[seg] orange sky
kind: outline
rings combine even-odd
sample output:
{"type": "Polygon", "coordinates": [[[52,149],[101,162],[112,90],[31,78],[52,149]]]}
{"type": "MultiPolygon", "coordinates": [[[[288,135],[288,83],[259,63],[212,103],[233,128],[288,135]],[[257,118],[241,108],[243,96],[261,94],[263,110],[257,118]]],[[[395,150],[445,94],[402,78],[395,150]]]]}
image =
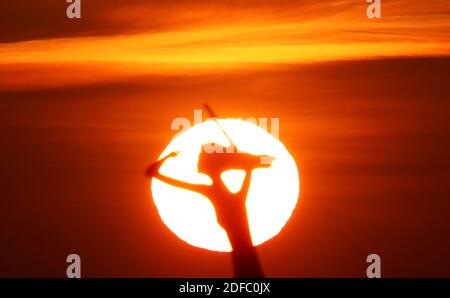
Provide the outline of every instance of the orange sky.
{"type": "Polygon", "coordinates": [[[78,80],[84,81],[108,79],[112,77],[140,75],[148,73],[223,71],[238,68],[249,68],[249,64],[290,64],[355,59],[406,56],[437,56],[450,54],[450,3],[445,0],[428,3],[421,1],[390,1],[382,4],[382,20],[369,20],[366,16],[367,4],[362,1],[282,1],[274,3],[270,1],[226,1],[219,4],[214,1],[181,1],[176,4],[137,1],[132,4],[122,1],[99,1],[82,3],[82,20],[70,20],[65,17],[65,6],[49,0],[41,2],[25,1],[28,5],[24,12],[13,4],[9,9],[28,18],[18,23],[18,16],[11,13],[3,17],[5,24],[0,30],[0,68],[15,69],[20,75],[9,77],[0,83],[1,88],[47,84],[65,81],[58,74],[58,66],[84,70],[80,76],[69,76],[71,81],[78,80]],[[34,76],[28,68],[38,64],[42,70],[44,79],[34,76]]]}
{"type": "Polygon", "coordinates": [[[376,252],[382,256],[383,276],[450,276],[450,223],[448,219],[450,166],[449,97],[448,79],[450,68],[450,1],[383,0],[382,20],[367,20],[365,0],[346,1],[304,0],[252,0],[242,1],[190,0],[174,1],[82,0],[82,20],[70,20],[65,17],[66,0],[12,1],[0,3],[0,150],[0,276],[65,276],[67,254],[77,252],[82,256],[83,276],[196,277],[226,277],[231,275],[231,263],[228,255],[199,250],[181,241],[164,226],[152,202],[143,170],[159,156],[175,133],[170,129],[173,118],[182,117],[193,118],[193,111],[207,101],[223,117],[275,117],[280,119],[280,138],[297,162],[301,179],[301,193],[298,207],[281,234],[258,248],[265,272],[269,277],[365,277],[366,255],[376,252]]]}

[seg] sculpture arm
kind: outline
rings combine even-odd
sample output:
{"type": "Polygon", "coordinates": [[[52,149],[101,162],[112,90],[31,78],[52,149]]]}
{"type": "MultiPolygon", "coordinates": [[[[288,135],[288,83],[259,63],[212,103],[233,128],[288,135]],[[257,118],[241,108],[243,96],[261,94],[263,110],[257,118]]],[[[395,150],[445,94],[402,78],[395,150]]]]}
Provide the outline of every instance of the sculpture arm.
{"type": "Polygon", "coordinates": [[[209,197],[209,186],[206,185],[196,184],[191,183],[179,180],[163,175],[158,172],[153,176],[153,177],[158,179],[167,184],[184,189],[199,193],[208,197],[209,197]]]}
{"type": "Polygon", "coordinates": [[[246,173],[245,177],[240,190],[239,193],[240,198],[245,201],[247,197],[249,189],[251,182],[252,174],[252,170],[247,170],[246,173]]]}

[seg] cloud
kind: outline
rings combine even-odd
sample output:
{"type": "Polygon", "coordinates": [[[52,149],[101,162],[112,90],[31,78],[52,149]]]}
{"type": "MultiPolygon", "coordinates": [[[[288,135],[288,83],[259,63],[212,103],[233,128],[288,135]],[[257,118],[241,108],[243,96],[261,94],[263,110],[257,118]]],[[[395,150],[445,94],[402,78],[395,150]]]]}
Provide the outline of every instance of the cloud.
{"type": "Polygon", "coordinates": [[[37,1],[16,1],[1,9],[0,44],[0,68],[3,73],[10,73],[0,81],[0,88],[27,88],[42,85],[70,84],[75,81],[79,84],[152,74],[212,73],[222,71],[263,67],[276,64],[290,64],[406,56],[444,56],[450,54],[450,1],[427,3],[420,1],[391,1],[383,3],[382,20],[369,20],[366,16],[367,3],[363,1],[276,1],[222,1],[179,1],[175,2],[159,1],[82,1],[82,20],[70,20],[65,17],[66,2],[53,0],[37,1]]]}
{"type": "MultiPolygon", "coordinates": [[[[364,1],[315,1],[311,0],[297,1],[276,1],[262,0],[232,1],[228,0],[219,2],[211,0],[201,1],[188,0],[176,1],[141,1],[109,0],[82,1],[82,20],[71,20],[66,17],[65,12],[67,5],[65,1],[55,0],[43,0],[39,1],[23,0],[5,2],[1,4],[0,17],[2,24],[0,28],[0,42],[8,42],[39,39],[126,34],[145,32],[163,32],[184,29],[202,28],[223,25],[262,23],[272,24],[287,23],[300,23],[310,20],[320,20],[328,22],[321,29],[341,26],[343,21],[358,28],[362,21],[367,24],[365,12],[367,5],[364,1]]],[[[440,0],[427,3],[417,0],[412,1],[396,0],[383,3],[383,12],[384,22],[406,24],[413,22],[421,18],[425,20],[425,25],[430,21],[440,20],[448,28],[447,20],[450,13],[450,3],[445,0],[440,0]]]]}
{"type": "Polygon", "coordinates": [[[34,1],[30,0],[4,2],[0,11],[2,23],[0,27],[0,42],[7,42],[40,39],[80,36],[88,36],[111,35],[144,32],[157,32],[185,28],[253,19],[254,18],[278,17],[282,18],[288,16],[295,17],[294,11],[304,10],[306,14],[318,11],[317,6],[324,1],[301,1],[293,4],[288,1],[278,1],[275,5],[270,1],[215,1],[209,0],[200,2],[191,0],[175,1],[149,1],[139,0],[135,1],[113,0],[82,1],[82,18],[78,20],[71,20],[67,18],[65,13],[67,5],[65,1],[53,0],[34,1]]]}

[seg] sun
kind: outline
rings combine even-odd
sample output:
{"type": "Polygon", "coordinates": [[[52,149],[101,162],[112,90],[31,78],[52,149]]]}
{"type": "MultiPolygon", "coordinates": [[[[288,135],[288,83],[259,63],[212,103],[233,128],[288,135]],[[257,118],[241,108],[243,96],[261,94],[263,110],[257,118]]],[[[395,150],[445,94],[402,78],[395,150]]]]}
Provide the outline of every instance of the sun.
{"type": "MultiPolygon", "coordinates": [[[[300,187],[299,175],[295,161],[282,143],[265,130],[252,123],[235,119],[222,119],[218,122],[225,130],[240,151],[256,155],[268,155],[275,158],[270,168],[260,168],[254,170],[246,202],[248,218],[253,245],[256,246],[272,238],[278,234],[290,218],[298,200],[300,187]]],[[[162,220],[169,229],[181,239],[190,244],[197,247],[215,251],[228,252],[232,249],[225,230],[218,224],[214,208],[211,202],[203,195],[167,184],[154,177],[151,181],[151,188],[153,199],[162,220]]],[[[231,145],[216,121],[209,120],[196,125],[175,136],[160,156],[160,159],[172,152],[179,151],[177,156],[166,160],[160,170],[161,174],[191,183],[211,185],[212,181],[207,175],[198,173],[197,168],[198,157],[203,144],[216,143],[226,147],[231,145]]],[[[231,192],[238,192],[245,177],[245,171],[231,170],[222,173],[221,178],[231,192]]]]}

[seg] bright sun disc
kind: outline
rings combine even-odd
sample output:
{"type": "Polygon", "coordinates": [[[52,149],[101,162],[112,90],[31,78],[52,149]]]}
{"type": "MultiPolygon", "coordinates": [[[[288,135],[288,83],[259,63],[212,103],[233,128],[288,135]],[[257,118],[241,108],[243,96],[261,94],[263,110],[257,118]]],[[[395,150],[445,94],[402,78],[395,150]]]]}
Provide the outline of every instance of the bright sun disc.
{"type": "MultiPolygon", "coordinates": [[[[265,130],[252,123],[240,120],[230,119],[224,119],[219,121],[240,151],[256,155],[268,155],[276,158],[271,166],[254,170],[246,202],[249,223],[253,245],[258,245],[270,239],[279,233],[289,219],[297,203],[299,195],[299,176],[296,163],[283,144],[265,130]]],[[[203,195],[167,184],[153,177],[151,184],[152,194],[159,213],[166,226],[181,239],[194,246],[215,251],[228,252],[232,250],[230,243],[224,229],[218,224],[212,203],[203,195]]],[[[179,151],[178,155],[165,161],[160,170],[161,174],[180,180],[197,184],[211,184],[211,180],[207,175],[198,173],[197,168],[198,157],[203,144],[216,143],[226,147],[230,145],[227,139],[218,125],[213,121],[206,121],[192,127],[176,136],[165,149],[160,158],[164,157],[173,151],[179,151]]],[[[231,170],[222,173],[222,179],[231,192],[236,192],[241,186],[245,173],[238,170],[231,170]]]]}

